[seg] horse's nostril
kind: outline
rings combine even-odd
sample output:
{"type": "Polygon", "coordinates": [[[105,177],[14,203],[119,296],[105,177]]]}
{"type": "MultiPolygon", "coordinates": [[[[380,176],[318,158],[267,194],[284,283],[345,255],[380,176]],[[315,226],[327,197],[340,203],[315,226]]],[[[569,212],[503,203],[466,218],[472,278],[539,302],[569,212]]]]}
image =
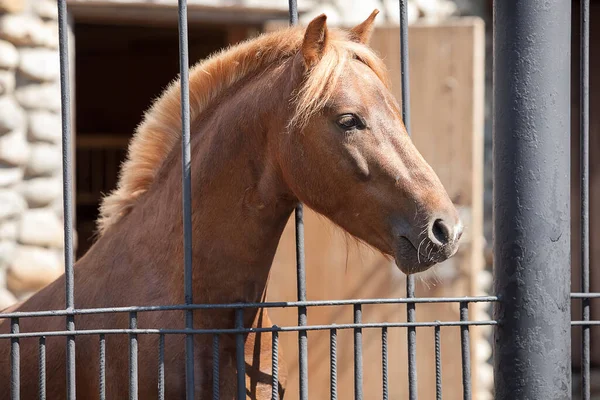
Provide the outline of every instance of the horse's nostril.
{"type": "Polygon", "coordinates": [[[444,221],[441,219],[436,219],[432,226],[432,234],[435,240],[441,244],[444,245],[448,244],[452,239],[451,231],[444,221]]]}

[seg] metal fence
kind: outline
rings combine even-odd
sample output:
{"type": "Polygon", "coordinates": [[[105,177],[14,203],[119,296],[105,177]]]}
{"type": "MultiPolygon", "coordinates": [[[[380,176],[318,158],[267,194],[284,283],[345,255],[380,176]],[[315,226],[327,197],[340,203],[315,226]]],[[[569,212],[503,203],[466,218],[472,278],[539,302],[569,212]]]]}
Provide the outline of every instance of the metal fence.
{"type": "MultiPolygon", "coordinates": [[[[66,304],[63,310],[3,313],[0,318],[10,319],[11,333],[0,336],[11,341],[11,399],[20,399],[20,338],[39,337],[39,399],[46,399],[46,336],[65,336],[67,352],[67,399],[75,399],[75,337],[81,335],[93,335],[99,339],[99,399],[105,399],[106,336],[129,335],[129,399],[138,399],[138,335],[159,335],[157,375],[160,399],[164,398],[164,342],[166,335],[185,334],[185,370],[187,399],[194,399],[194,335],[212,335],[215,345],[213,399],[219,399],[219,337],[223,334],[236,334],[238,400],[246,398],[243,334],[254,332],[273,332],[273,400],[278,398],[278,333],[297,332],[299,353],[299,399],[308,400],[308,330],[326,330],[330,331],[330,399],[337,399],[337,331],[346,329],[354,331],[354,399],[363,399],[362,329],[375,329],[381,331],[381,394],[370,394],[366,397],[389,399],[388,352],[388,330],[396,328],[407,328],[409,399],[417,399],[416,329],[433,329],[435,334],[436,398],[442,399],[440,335],[441,327],[457,327],[461,332],[463,391],[465,399],[471,399],[469,328],[475,325],[494,325],[495,396],[499,399],[571,399],[570,332],[572,325],[582,325],[582,399],[590,399],[590,328],[600,321],[590,321],[590,299],[600,298],[600,293],[589,293],[589,1],[581,0],[581,221],[582,293],[570,293],[570,207],[568,198],[570,183],[570,69],[571,3],[560,0],[542,2],[507,0],[494,2],[494,199],[495,297],[415,298],[414,278],[407,277],[406,298],[390,299],[310,301],[306,297],[303,219],[303,209],[300,203],[295,210],[298,301],[245,304],[195,304],[192,295],[192,263],[189,88],[188,75],[187,8],[185,0],[179,0],[179,32],[181,85],[184,242],[185,304],[168,306],[136,306],[113,308],[77,309],[74,298],[74,276],[71,129],[66,0],[58,0],[60,48],[65,254],[66,280],[66,304]],[[270,308],[297,308],[298,326],[251,328],[243,326],[243,309],[270,308]],[[193,329],[192,312],[201,309],[230,309],[236,311],[236,327],[232,329],[193,329]],[[185,310],[185,329],[138,329],[138,314],[162,310],[185,310]],[[308,325],[307,314],[311,307],[353,305],[354,323],[332,325],[308,325]],[[129,313],[129,329],[77,330],[75,316],[101,313],[129,313]],[[405,304],[407,323],[362,323],[362,306],[369,304],[405,304]],[[460,321],[416,322],[416,303],[456,303],[460,310],[460,321]],[[65,316],[65,331],[19,332],[19,320],[44,316],[65,316]],[[468,317],[469,304],[475,302],[494,303],[494,321],[470,321],[468,317]],[[571,321],[570,304],[572,300],[584,303],[581,320],[571,321]]],[[[407,1],[401,0],[402,113],[406,127],[410,130],[407,1]]],[[[297,1],[289,0],[290,24],[298,23],[297,1]]]]}

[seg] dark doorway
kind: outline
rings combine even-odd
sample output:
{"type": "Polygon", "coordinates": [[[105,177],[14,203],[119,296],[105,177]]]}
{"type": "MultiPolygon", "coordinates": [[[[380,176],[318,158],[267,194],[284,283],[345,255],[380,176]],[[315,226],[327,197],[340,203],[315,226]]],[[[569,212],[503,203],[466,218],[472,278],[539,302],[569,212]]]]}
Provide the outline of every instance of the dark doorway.
{"type": "MultiPolygon", "coordinates": [[[[177,25],[167,26],[140,26],[80,23],[75,22],[75,77],[76,153],[76,214],[78,238],[77,258],[81,257],[93,243],[99,200],[116,187],[119,168],[126,154],[127,145],[144,112],[162,91],[179,74],[179,43],[177,25]]],[[[244,38],[249,27],[201,24],[189,26],[189,58],[191,65],[229,44],[244,38]]]]}

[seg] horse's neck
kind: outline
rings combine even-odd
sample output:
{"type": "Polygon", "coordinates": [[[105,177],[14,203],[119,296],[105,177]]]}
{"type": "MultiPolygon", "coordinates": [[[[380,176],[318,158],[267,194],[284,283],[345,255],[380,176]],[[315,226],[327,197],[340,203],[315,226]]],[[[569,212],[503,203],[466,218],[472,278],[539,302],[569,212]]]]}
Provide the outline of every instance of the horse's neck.
{"type": "MultiPolygon", "coordinates": [[[[192,121],[192,224],[194,301],[214,303],[245,301],[255,302],[260,300],[266,286],[272,261],[282,232],[294,206],[294,200],[287,191],[277,166],[273,137],[280,134],[285,124],[287,108],[285,98],[290,95],[275,87],[277,79],[264,75],[232,89],[232,95],[224,96],[212,110],[208,110],[199,121],[192,121]]],[[[140,288],[127,290],[133,298],[123,297],[123,303],[130,301],[134,303],[168,301],[183,302],[183,243],[181,187],[181,152],[176,149],[166,161],[149,191],[141,197],[131,212],[105,234],[89,253],[88,259],[96,256],[98,262],[111,264],[113,281],[128,281],[128,287],[140,283],[140,288]]]]}

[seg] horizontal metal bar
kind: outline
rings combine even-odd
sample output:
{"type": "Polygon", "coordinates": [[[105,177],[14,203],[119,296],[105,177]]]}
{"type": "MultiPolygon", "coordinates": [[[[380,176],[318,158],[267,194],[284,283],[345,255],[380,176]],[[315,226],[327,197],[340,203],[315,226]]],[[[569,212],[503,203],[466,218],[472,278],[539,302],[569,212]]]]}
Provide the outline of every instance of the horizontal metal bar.
{"type": "MultiPolygon", "coordinates": [[[[282,332],[310,331],[335,329],[374,328],[381,328],[386,327],[390,328],[423,327],[448,326],[476,326],[497,325],[498,321],[488,320],[480,321],[452,321],[430,322],[416,322],[410,323],[406,322],[347,324],[316,325],[308,326],[294,326],[282,327],[276,326],[268,328],[218,329],[195,329],[191,330],[187,329],[102,329],[67,331],[29,332],[10,334],[0,334],[0,339],[18,338],[25,337],[56,336],[79,335],[124,334],[216,334],[226,334],[249,333],[271,332],[275,331],[282,332]]],[[[589,321],[596,322],[600,323],[600,321],[589,321]]]]}
{"type": "Polygon", "coordinates": [[[477,297],[446,297],[414,298],[391,298],[369,299],[330,300],[308,301],[280,302],[250,303],[208,304],[188,304],[157,306],[140,306],[118,307],[94,308],[66,310],[51,310],[24,312],[0,313],[0,318],[19,318],[76,315],[110,313],[166,311],[176,311],[194,309],[230,309],[253,308],[279,308],[302,307],[317,307],[330,306],[382,304],[428,303],[493,302],[499,301],[497,296],[479,296],[477,297]]]}
{"type": "Polygon", "coordinates": [[[577,292],[579,293],[571,293],[571,298],[574,299],[589,299],[600,298],[600,293],[596,292],[592,293],[583,293],[577,292]]]}
{"type": "Polygon", "coordinates": [[[600,320],[596,320],[592,321],[573,321],[571,322],[571,326],[600,326],[600,320]]]}

